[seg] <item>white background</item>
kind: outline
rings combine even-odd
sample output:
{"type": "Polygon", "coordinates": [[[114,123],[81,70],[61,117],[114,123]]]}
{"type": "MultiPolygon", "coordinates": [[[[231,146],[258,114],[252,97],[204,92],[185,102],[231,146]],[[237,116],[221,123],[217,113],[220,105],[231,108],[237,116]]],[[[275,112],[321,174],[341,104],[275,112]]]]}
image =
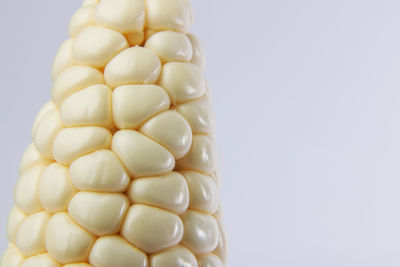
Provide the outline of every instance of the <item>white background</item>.
{"type": "MultiPolygon", "coordinates": [[[[221,194],[230,250],[229,267],[367,267],[371,266],[388,267],[400,266],[400,2],[396,0],[247,0],[192,0],[196,16],[193,32],[200,37],[207,53],[208,65],[206,74],[212,88],[213,102],[217,118],[217,136],[222,184],[221,194]]],[[[1,83],[0,114],[1,127],[0,138],[0,199],[0,250],[6,247],[5,229],[7,213],[13,204],[12,196],[17,177],[17,166],[24,149],[30,142],[30,127],[40,106],[49,99],[51,87],[50,68],[58,47],[67,36],[67,26],[70,17],[80,4],[79,0],[62,0],[8,1],[1,0],[0,33],[0,79],[1,83]]]]}

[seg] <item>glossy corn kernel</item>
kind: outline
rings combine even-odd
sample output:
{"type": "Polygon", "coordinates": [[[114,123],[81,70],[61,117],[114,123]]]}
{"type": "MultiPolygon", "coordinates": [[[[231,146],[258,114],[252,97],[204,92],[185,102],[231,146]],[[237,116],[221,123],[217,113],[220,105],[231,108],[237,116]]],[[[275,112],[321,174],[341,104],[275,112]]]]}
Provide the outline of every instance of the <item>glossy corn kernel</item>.
{"type": "Polygon", "coordinates": [[[70,38],[61,44],[53,63],[51,74],[53,81],[51,100],[40,109],[32,128],[33,143],[26,149],[19,167],[20,177],[16,185],[14,194],[15,206],[11,209],[7,223],[7,235],[10,244],[2,258],[0,267],[223,267],[226,263],[226,239],[221,220],[214,132],[215,126],[207,84],[202,72],[205,66],[204,53],[198,39],[188,32],[192,23],[192,11],[189,0],[86,0],[73,16],[69,25],[70,38]]]}

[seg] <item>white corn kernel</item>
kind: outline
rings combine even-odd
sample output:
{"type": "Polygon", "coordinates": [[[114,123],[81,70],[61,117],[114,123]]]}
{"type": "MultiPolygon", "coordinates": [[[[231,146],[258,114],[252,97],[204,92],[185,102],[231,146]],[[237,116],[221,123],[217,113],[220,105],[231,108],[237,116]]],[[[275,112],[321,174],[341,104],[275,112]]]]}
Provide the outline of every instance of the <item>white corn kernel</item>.
{"type": "Polygon", "coordinates": [[[146,83],[144,84],[154,83],[158,80],[161,69],[161,62],[157,55],[149,49],[137,46],[126,49],[113,58],[106,66],[104,72],[104,76],[107,84],[114,88],[118,86],[129,84],[137,84],[146,83]]]}
{"type": "Polygon", "coordinates": [[[116,31],[104,27],[96,26],[90,26],[81,31],[76,37],[75,41],[73,45],[73,54],[74,58],[78,64],[92,66],[98,68],[103,68],[109,61],[112,58],[117,54],[124,49],[128,47],[128,44],[124,36],[120,33],[116,31]]]}
{"type": "Polygon", "coordinates": [[[39,183],[41,175],[45,168],[45,165],[39,165],[34,167],[33,167],[23,173],[19,179],[16,185],[14,195],[14,200],[17,205],[23,212],[27,214],[31,214],[42,210],[43,209],[40,202],[39,195],[39,183]]]}
{"type": "Polygon", "coordinates": [[[98,70],[94,68],[87,66],[73,66],[60,73],[57,78],[54,82],[52,90],[52,100],[57,106],[60,105],[63,100],[70,95],[78,91],[88,87],[95,84],[100,84],[104,82],[103,74],[98,70]]]}
{"type": "Polygon", "coordinates": [[[22,210],[15,205],[11,210],[8,217],[7,224],[7,237],[10,242],[14,244],[16,243],[16,235],[20,225],[26,218],[27,216],[22,210]]]}
{"type": "Polygon", "coordinates": [[[182,115],[175,111],[164,111],[154,117],[148,121],[140,128],[140,132],[156,141],[165,147],[174,155],[175,159],[179,159],[185,156],[188,152],[191,146],[192,142],[192,132],[189,124],[182,115]]]}
{"type": "Polygon", "coordinates": [[[169,210],[177,214],[181,214],[185,212],[189,204],[189,193],[187,184],[183,176],[176,172],[173,172],[166,175],[157,177],[148,177],[135,179],[132,183],[127,193],[133,203],[146,204],[169,210]]]}
{"type": "Polygon", "coordinates": [[[54,81],[59,74],[74,64],[74,59],[72,51],[73,43],[74,45],[74,40],[72,39],[68,39],[61,45],[57,53],[53,63],[51,74],[53,81],[54,81]]]}
{"type": "Polygon", "coordinates": [[[96,24],[94,19],[94,15],[96,10],[96,6],[92,5],[86,5],[88,6],[83,6],[75,12],[70,21],[69,26],[69,35],[73,38],[75,38],[79,33],[79,32],[88,27],[96,24]]]}
{"type": "Polygon", "coordinates": [[[16,237],[16,244],[24,256],[28,257],[33,256],[46,251],[45,246],[45,234],[48,221],[50,217],[49,213],[45,211],[41,211],[43,212],[36,213],[29,216],[23,221],[19,227],[16,237]]]}
{"type": "Polygon", "coordinates": [[[72,182],[77,189],[81,190],[92,191],[115,192],[122,192],[126,190],[130,182],[130,178],[119,160],[111,150],[100,150],[84,156],[83,156],[72,162],[69,168],[72,182]]]}
{"type": "Polygon", "coordinates": [[[129,210],[121,231],[122,236],[128,240],[129,242],[138,247],[147,253],[154,253],[178,244],[181,240],[183,235],[183,225],[181,219],[176,214],[160,209],[143,205],[134,205],[129,210]]]}
{"type": "Polygon", "coordinates": [[[84,228],[94,234],[100,236],[105,235],[116,234],[120,229],[122,222],[129,207],[129,203],[128,199],[124,194],[114,193],[115,194],[108,193],[86,192],[78,192],[72,199],[69,205],[68,211],[72,218],[84,228]]]}
{"type": "Polygon", "coordinates": [[[19,267],[39,267],[37,266],[44,267],[60,267],[63,265],[59,265],[61,264],[55,262],[48,254],[38,254],[38,255],[28,258],[23,262],[22,263],[19,267]]]}
{"type": "Polygon", "coordinates": [[[175,162],[173,155],[165,148],[156,142],[133,130],[120,130],[113,136],[112,147],[113,152],[119,157],[126,167],[132,177],[151,176],[163,174],[169,172],[174,168],[175,162]]]}
{"type": "Polygon", "coordinates": [[[171,98],[171,102],[174,104],[178,104],[186,101],[198,98],[204,95],[206,91],[206,83],[204,78],[199,68],[195,65],[191,63],[169,62],[164,65],[160,78],[159,84],[168,92],[171,98]]]}
{"type": "Polygon", "coordinates": [[[224,267],[223,263],[222,262],[216,255],[212,254],[209,254],[201,256],[198,259],[199,266],[197,267],[224,267]]]}
{"type": "Polygon", "coordinates": [[[35,145],[31,143],[25,151],[20,162],[19,167],[19,174],[21,174],[25,171],[34,166],[39,165],[46,165],[51,163],[51,161],[44,158],[37,149],[35,145]]]}
{"type": "Polygon", "coordinates": [[[86,127],[66,128],[60,131],[54,141],[53,152],[55,159],[59,162],[63,164],[70,164],[74,160],[81,156],[95,151],[101,149],[109,148],[111,143],[112,135],[107,129],[99,127],[90,127],[86,127]]]}
{"type": "Polygon", "coordinates": [[[203,71],[204,71],[206,64],[205,55],[204,51],[200,42],[196,36],[192,34],[187,34],[187,36],[189,39],[191,43],[193,50],[193,55],[191,61],[192,63],[196,65],[203,71]]]}
{"type": "Polygon", "coordinates": [[[118,236],[105,236],[107,237],[102,237],[97,240],[92,249],[89,259],[90,263],[94,266],[109,267],[126,267],[130,266],[141,267],[148,267],[147,255],[143,252],[133,246],[124,239],[118,236]]]}
{"type": "Polygon", "coordinates": [[[191,43],[189,39],[185,34],[171,31],[164,31],[153,34],[146,42],[145,47],[150,49],[158,55],[162,61],[162,62],[179,61],[187,62],[191,61],[193,54],[193,49],[191,43]]]}
{"type": "Polygon", "coordinates": [[[215,127],[215,122],[214,115],[210,103],[208,99],[204,97],[196,100],[183,103],[177,106],[176,109],[186,119],[190,125],[194,134],[213,134],[215,127]]]}
{"type": "Polygon", "coordinates": [[[182,246],[177,246],[172,248],[171,248],[159,253],[151,255],[150,260],[150,266],[153,267],[199,267],[195,256],[187,249],[182,246]]]}
{"type": "Polygon", "coordinates": [[[56,107],[52,101],[49,101],[43,105],[40,109],[35,118],[33,125],[31,134],[32,138],[32,140],[35,140],[36,136],[37,128],[41,121],[43,117],[49,110],[56,109],[56,107]]]}
{"type": "Polygon", "coordinates": [[[55,212],[66,211],[68,207],[69,202],[75,193],[76,191],[70,181],[68,168],[58,163],[54,163],[46,167],[43,172],[40,180],[39,189],[40,201],[43,206],[47,211],[51,212],[55,212]]]}
{"type": "Polygon", "coordinates": [[[62,103],[60,107],[60,115],[62,123],[66,126],[89,126],[87,125],[96,126],[111,127],[112,123],[112,111],[111,102],[112,92],[110,88],[103,84],[97,84],[84,89],[73,94],[66,98],[62,103]]]}
{"type": "Polygon", "coordinates": [[[35,136],[34,143],[39,152],[46,158],[52,160],[54,159],[53,150],[53,144],[54,140],[59,132],[63,128],[60,118],[59,113],[57,109],[51,109],[45,114],[40,122],[39,122],[35,136]]]}
{"type": "Polygon", "coordinates": [[[74,222],[68,214],[69,213],[57,213],[51,217],[48,223],[46,235],[46,247],[49,254],[59,262],[63,264],[77,262],[83,262],[87,261],[90,250],[95,241],[95,237],[74,222]]]}
{"type": "Polygon", "coordinates": [[[102,0],[99,4],[97,8],[95,17],[97,25],[105,26],[111,28],[120,32],[124,34],[128,39],[130,45],[134,45],[141,44],[144,36],[143,31],[145,23],[145,9],[143,0],[102,0]]]}
{"type": "Polygon", "coordinates": [[[210,215],[194,211],[187,211],[182,217],[184,228],[184,233],[182,241],[182,244],[188,248],[196,255],[206,254],[211,252],[217,247],[220,236],[218,224],[216,220],[210,215]]]}
{"type": "Polygon", "coordinates": [[[0,266],[5,267],[20,267],[25,258],[16,247],[11,245],[8,248],[4,253],[2,257],[0,266]]]}
{"type": "Polygon", "coordinates": [[[219,201],[218,198],[218,189],[216,184],[214,180],[209,176],[207,176],[198,172],[188,171],[184,171],[180,173],[185,177],[187,182],[189,190],[190,199],[190,203],[189,208],[195,210],[202,211],[210,214],[214,214],[217,210],[219,201]]]}
{"type": "Polygon", "coordinates": [[[176,31],[187,32],[191,26],[192,22],[192,10],[190,4],[185,0],[146,0],[147,15],[147,19],[148,27],[155,30],[172,30],[176,31]]]}
{"type": "Polygon", "coordinates": [[[152,116],[162,111],[169,109],[170,105],[170,100],[168,95],[164,89],[156,85],[124,85],[116,88],[113,92],[113,110],[114,122],[119,129],[136,129],[148,119],[152,116]]]}
{"type": "Polygon", "coordinates": [[[216,146],[214,140],[210,136],[202,135],[193,135],[193,141],[192,146],[188,154],[181,160],[177,161],[177,165],[180,170],[191,170],[203,172],[208,174],[212,174],[216,169],[216,146]]]}

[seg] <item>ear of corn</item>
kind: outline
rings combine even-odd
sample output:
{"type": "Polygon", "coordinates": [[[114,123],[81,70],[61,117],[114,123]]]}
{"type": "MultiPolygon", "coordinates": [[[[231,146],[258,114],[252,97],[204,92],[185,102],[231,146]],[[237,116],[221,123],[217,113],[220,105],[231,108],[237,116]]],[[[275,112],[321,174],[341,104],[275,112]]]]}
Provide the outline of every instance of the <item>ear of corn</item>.
{"type": "Polygon", "coordinates": [[[72,17],[69,28],[70,38],[62,44],[55,58],[51,73],[54,82],[50,101],[40,109],[32,129],[33,142],[25,151],[20,164],[20,176],[14,193],[15,206],[11,209],[7,225],[7,236],[10,243],[2,258],[1,267],[217,267],[226,266],[226,242],[218,196],[218,182],[214,136],[214,117],[210,106],[208,86],[202,73],[205,63],[203,50],[197,38],[188,32],[192,23],[192,12],[189,0],[85,0],[82,6],[72,17]]]}

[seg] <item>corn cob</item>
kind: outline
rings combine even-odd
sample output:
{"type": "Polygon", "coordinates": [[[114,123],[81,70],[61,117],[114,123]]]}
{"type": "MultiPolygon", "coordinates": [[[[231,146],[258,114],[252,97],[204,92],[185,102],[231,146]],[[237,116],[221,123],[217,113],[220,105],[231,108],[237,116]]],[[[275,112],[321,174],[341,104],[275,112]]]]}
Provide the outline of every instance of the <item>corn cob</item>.
{"type": "Polygon", "coordinates": [[[218,182],[214,136],[214,120],[209,101],[209,91],[202,73],[204,69],[204,54],[198,39],[188,32],[192,22],[192,12],[189,0],[85,0],[81,8],[73,15],[69,27],[70,38],[62,44],[55,58],[51,74],[54,82],[50,101],[41,108],[33,124],[32,133],[33,142],[24,153],[20,165],[20,176],[15,189],[14,199],[16,204],[11,210],[7,225],[7,236],[10,243],[2,258],[1,267],[88,267],[225,267],[226,257],[226,241],[221,219],[218,195],[218,182]]]}

